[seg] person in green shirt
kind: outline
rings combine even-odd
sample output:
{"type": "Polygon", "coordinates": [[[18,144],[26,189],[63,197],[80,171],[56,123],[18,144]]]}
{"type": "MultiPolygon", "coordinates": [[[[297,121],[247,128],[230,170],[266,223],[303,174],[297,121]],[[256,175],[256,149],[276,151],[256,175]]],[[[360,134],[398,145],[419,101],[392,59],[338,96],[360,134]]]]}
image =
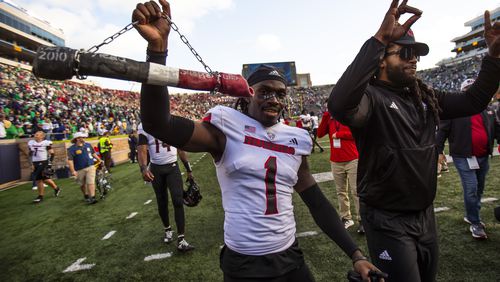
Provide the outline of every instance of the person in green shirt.
{"type": "Polygon", "coordinates": [[[6,139],[14,139],[18,137],[18,131],[15,125],[11,123],[10,126],[5,128],[6,130],[6,139]]]}
{"type": "Polygon", "coordinates": [[[23,127],[23,123],[19,121],[17,121],[15,125],[15,128],[17,132],[17,134],[15,138],[23,138],[25,134],[23,127]]]}

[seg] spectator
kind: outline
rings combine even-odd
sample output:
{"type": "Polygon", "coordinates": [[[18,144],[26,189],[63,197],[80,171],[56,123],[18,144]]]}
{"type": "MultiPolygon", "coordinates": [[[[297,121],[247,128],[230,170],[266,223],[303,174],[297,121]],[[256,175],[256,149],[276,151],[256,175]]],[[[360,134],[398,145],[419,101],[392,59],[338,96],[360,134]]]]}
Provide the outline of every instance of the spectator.
{"type": "MultiPolygon", "coordinates": [[[[465,212],[464,221],[470,224],[470,230],[474,239],[487,239],[487,235],[483,224],[480,217],[481,199],[484,190],[486,178],[489,168],[489,157],[492,153],[494,140],[496,138],[500,143],[500,125],[496,122],[494,112],[488,109],[484,109],[481,113],[468,117],[457,118],[448,120],[444,120],[440,122],[439,129],[437,136],[437,143],[439,152],[443,152],[445,140],[449,139],[449,149],[455,166],[460,176],[464,195],[464,200],[465,212]]],[[[474,79],[466,79],[461,86],[461,91],[465,91],[474,83],[474,79]]]]}
{"type": "Polygon", "coordinates": [[[0,140],[2,139],[6,139],[7,135],[4,122],[5,118],[5,116],[4,114],[0,114],[0,140]]]}
{"type": "Polygon", "coordinates": [[[130,152],[129,155],[130,161],[131,163],[135,163],[136,161],[137,153],[138,139],[137,134],[137,130],[136,132],[135,130],[131,132],[128,137],[128,143],[130,152]]]}
{"type": "Polygon", "coordinates": [[[73,135],[72,141],[73,145],[68,148],[68,164],[71,174],[76,177],[77,184],[79,184],[85,200],[90,204],[98,203],[95,197],[95,183],[96,169],[93,162],[102,162],[95,153],[91,145],[83,139],[88,136],[83,132],[78,132],[73,135]]]}
{"type": "Polygon", "coordinates": [[[104,160],[105,166],[108,172],[111,173],[110,169],[112,165],[111,151],[113,146],[109,138],[110,132],[106,130],[103,134],[104,135],[99,138],[99,144],[98,142],[100,154],[103,160],[104,160]]]}
{"type": "Polygon", "coordinates": [[[362,225],[359,210],[359,199],[357,193],[357,179],[358,153],[354,138],[349,128],[331,117],[329,113],[325,111],[318,129],[318,136],[322,137],[328,134],[330,141],[330,157],[332,173],[333,174],[339,203],[339,211],[341,219],[346,229],[354,225],[350,207],[349,190],[352,196],[355,208],[355,215],[354,219],[359,222],[357,233],[364,234],[364,229],[362,225]]]}

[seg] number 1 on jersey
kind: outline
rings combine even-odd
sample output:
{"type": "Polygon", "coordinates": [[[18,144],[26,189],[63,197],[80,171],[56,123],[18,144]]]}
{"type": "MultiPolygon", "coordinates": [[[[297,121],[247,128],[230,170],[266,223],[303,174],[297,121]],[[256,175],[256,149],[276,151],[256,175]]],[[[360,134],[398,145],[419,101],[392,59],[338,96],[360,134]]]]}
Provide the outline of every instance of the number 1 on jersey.
{"type": "Polygon", "coordinates": [[[276,157],[270,156],[267,160],[265,164],[266,172],[265,178],[266,192],[266,210],[265,215],[270,215],[278,213],[277,205],[276,186],[276,182],[277,164],[276,157]]]}

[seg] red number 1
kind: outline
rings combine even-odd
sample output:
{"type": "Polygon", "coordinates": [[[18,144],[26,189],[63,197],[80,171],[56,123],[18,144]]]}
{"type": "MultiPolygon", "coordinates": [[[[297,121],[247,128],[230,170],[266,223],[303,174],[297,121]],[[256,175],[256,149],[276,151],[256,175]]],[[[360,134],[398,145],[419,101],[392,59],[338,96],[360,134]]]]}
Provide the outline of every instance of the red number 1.
{"type": "Polygon", "coordinates": [[[276,187],[276,180],[277,164],[276,157],[272,156],[267,159],[265,164],[266,172],[265,178],[266,192],[266,210],[265,214],[268,215],[277,214],[278,212],[277,206],[276,187]]]}

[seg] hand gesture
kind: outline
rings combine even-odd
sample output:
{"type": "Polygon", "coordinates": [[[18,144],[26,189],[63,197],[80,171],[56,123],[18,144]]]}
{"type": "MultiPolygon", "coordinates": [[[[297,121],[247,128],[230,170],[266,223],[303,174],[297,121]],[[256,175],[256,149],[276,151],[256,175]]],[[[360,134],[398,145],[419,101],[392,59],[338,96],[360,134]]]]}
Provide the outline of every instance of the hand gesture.
{"type": "Polygon", "coordinates": [[[389,9],[385,16],[383,21],[379,29],[374,37],[385,45],[393,41],[397,40],[404,35],[417,20],[421,17],[422,11],[416,8],[406,5],[409,0],[404,0],[398,8],[398,0],[393,0],[389,9]],[[400,16],[405,13],[410,13],[415,14],[407,20],[403,25],[399,24],[398,21],[400,16]]]}
{"type": "Polygon", "coordinates": [[[160,8],[156,2],[152,1],[137,4],[137,5],[132,14],[132,22],[139,22],[134,26],[141,36],[148,41],[148,49],[155,52],[164,52],[167,50],[168,42],[168,37],[170,30],[170,24],[165,17],[171,18],[170,8],[169,3],[165,0],[159,0],[162,7],[160,8]]]}
{"type": "Polygon", "coordinates": [[[498,20],[493,26],[490,19],[490,15],[489,11],[485,11],[484,16],[484,36],[487,47],[488,45],[489,54],[490,56],[498,58],[500,57],[500,23],[498,20]]]}
{"type": "Polygon", "coordinates": [[[154,178],[154,176],[149,169],[147,169],[142,172],[142,174],[143,180],[147,182],[152,182],[154,178]]]}
{"type": "MultiPolygon", "coordinates": [[[[367,260],[358,260],[354,265],[354,270],[360,274],[361,274],[363,281],[372,281],[371,276],[375,273],[381,274],[376,276],[380,277],[383,277],[388,275],[386,274],[381,271],[367,260]]],[[[378,281],[385,282],[384,278],[380,278],[378,281]]]]}

